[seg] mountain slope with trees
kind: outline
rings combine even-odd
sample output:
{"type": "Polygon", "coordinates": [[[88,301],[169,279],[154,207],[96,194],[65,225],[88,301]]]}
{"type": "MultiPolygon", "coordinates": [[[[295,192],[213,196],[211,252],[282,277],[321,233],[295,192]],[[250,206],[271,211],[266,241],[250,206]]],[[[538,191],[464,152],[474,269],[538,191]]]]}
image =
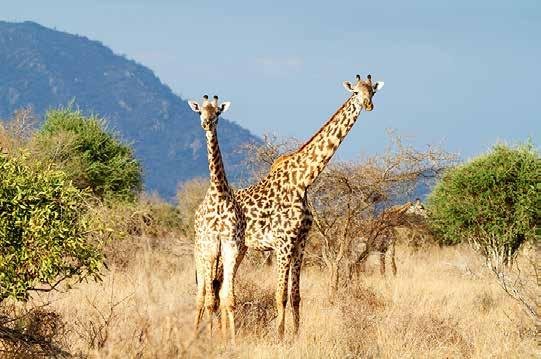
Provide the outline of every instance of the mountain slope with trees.
{"type": "MultiPolygon", "coordinates": [[[[32,22],[12,23],[0,21],[0,118],[9,119],[16,109],[30,106],[40,119],[49,110],[72,103],[86,114],[96,114],[107,119],[111,129],[118,132],[123,140],[133,145],[136,156],[142,162],[146,191],[156,191],[168,199],[173,198],[178,183],[197,176],[206,176],[208,172],[204,133],[200,127],[197,115],[190,111],[186,101],[173,93],[150,69],[124,57],[117,55],[101,43],[84,37],[53,30],[32,22]]],[[[221,120],[219,127],[222,151],[227,169],[233,179],[241,177],[240,168],[244,155],[239,149],[245,143],[259,143],[259,139],[247,130],[228,120],[221,120]]]]}

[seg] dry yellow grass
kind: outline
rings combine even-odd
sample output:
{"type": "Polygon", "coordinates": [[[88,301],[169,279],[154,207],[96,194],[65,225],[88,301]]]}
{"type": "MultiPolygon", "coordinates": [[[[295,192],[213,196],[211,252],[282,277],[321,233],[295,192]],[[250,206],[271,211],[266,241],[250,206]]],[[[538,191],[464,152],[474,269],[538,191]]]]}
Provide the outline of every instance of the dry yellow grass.
{"type": "MultiPolygon", "coordinates": [[[[464,248],[435,248],[413,252],[401,248],[398,258],[399,276],[382,278],[378,273],[369,272],[360,280],[341,290],[332,305],[327,299],[326,275],[315,268],[305,268],[302,279],[301,333],[295,340],[288,334],[284,343],[277,342],[274,336],[273,276],[271,267],[256,268],[246,260],[239,270],[238,340],[235,348],[220,342],[218,334],[212,341],[204,334],[192,339],[192,323],[195,286],[193,262],[189,245],[173,246],[140,245],[129,264],[122,268],[110,268],[102,283],[83,283],[66,293],[52,293],[34,300],[52,302],[50,308],[61,315],[67,330],[63,342],[68,343],[68,352],[99,358],[166,358],[173,357],[274,358],[340,358],[367,357],[390,358],[451,357],[486,358],[539,357],[534,329],[518,305],[501,290],[475,254],[464,248]]],[[[288,330],[292,320],[288,316],[288,330]]]]}

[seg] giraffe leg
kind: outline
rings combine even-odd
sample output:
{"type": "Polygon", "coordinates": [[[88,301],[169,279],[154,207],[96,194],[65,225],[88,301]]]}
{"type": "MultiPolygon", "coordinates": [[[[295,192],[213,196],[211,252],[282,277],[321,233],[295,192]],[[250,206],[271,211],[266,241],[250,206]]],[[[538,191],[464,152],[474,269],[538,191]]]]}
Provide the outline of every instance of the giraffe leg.
{"type": "Polygon", "coordinates": [[[395,242],[394,239],[391,243],[391,262],[393,275],[396,276],[397,272],[397,270],[395,258],[395,242]]]}
{"type": "Polygon", "coordinates": [[[209,336],[212,336],[213,322],[213,315],[216,309],[216,304],[215,287],[216,285],[215,278],[217,274],[216,269],[218,261],[218,256],[215,254],[210,256],[209,260],[205,261],[205,270],[206,268],[205,277],[205,310],[207,314],[208,320],[208,332],[209,336]]]}
{"type": "Polygon", "coordinates": [[[277,251],[277,259],[276,263],[277,273],[277,286],[275,296],[277,307],[278,316],[277,317],[277,330],[278,338],[281,340],[284,334],[285,314],[285,310],[287,303],[288,278],[291,261],[292,247],[285,246],[277,251]]]}
{"type": "MultiPolygon", "coordinates": [[[[235,265],[233,273],[233,285],[234,283],[235,277],[238,269],[243,259],[247,249],[248,248],[243,245],[239,250],[239,254],[236,258],[235,265]]],[[[235,329],[234,312],[229,312],[228,317],[229,320],[230,336],[233,346],[235,343],[235,329]]],[[[236,310],[236,298],[234,290],[234,285],[233,287],[233,291],[232,292],[235,299],[234,302],[234,307],[236,310]]]]}
{"type": "Polygon", "coordinates": [[[220,301],[222,317],[222,334],[225,340],[227,336],[227,324],[228,322],[230,331],[229,336],[233,345],[235,342],[235,331],[234,314],[236,307],[236,299],[234,287],[234,284],[236,272],[243,258],[246,251],[246,247],[238,245],[236,241],[222,241],[223,274],[224,275],[222,287],[220,291],[220,301]]]}
{"type": "Polygon", "coordinates": [[[215,306],[214,289],[213,291],[212,279],[210,273],[210,268],[207,268],[208,272],[206,273],[205,280],[205,312],[207,316],[208,324],[208,335],[212,337],[213,318],[213,314],[215,306]]]}
{"type": "Polygon", "coordinates": [[[198,332],[200,323],[203,317],[205,308],[204,309],[205,289],[205,280],[204,276],[205,272],[204,268],[201,264],[199,259],[196,259],[196,281],[197,285],[196,300],[196,305],[194,325],[194,335],[196,336],[198,332]]]}
{"type": "Polygon", "coordinates": [[[293,253],[293,257],[290,271],[291,285],[291,302],[293,319],[294,329],[294,335],[298,334],[300,318],[300,302],[301,298],[300,293],[300,276],[301,270],[304,251],[305,242],[306,234],[303,234],[295,249],[293,253]]]}

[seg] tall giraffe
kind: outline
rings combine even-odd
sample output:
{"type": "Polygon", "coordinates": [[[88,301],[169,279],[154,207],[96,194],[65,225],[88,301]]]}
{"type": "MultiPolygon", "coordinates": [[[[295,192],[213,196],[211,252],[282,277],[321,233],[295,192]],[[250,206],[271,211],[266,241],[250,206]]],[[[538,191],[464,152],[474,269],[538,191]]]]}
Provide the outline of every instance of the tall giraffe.
{"type": "Polygon", "coordinates": [[[236,192],[236,197],[242,208],[246,218],[245,243],[249,248],[260,250],[274,250],[276,254],[277,276],[277,286],[275,296],[278,311],[277,326],[278,337],[282,338],[284,333],[285,311],[287,302],[288,276],[291,276],[291,298],[295,335],[299,329],[300,274],[306,238],[312,223],[312,216],[309,210],[306,195],[307,190],[322,171],[354,124],[363,108],[368,111],[373,111],[372,97],[383,85],[383,81],[373,84],[370,75],[364,80],[357,74],[355,85],[346,80],[343,85],[352,95],[309,141],[294,152],[279,158],[273,165],[269,174],[258,183],[236,192]]]}
{"type": "Polygon", "coordinates": [[[236,272],[246,250],[243,238],[245,223],[244,215],[228,183],[224,168],[217,135],[217,125],[220,114],[228,110],[231,102],[225,102],[218,106],[218,97],[214,96],[211,102],[206,94],[201,106],[191,99],[188,103],[192,110],[200,114],[201,124],[206,133],[210,179],[210,185],[203,201],[198,208],[195,215],[195,235],[194,254],[196,266],[197,295],[196,300],[195,327],[196,332],[206,309],[209,320],[209,333],[212,334],[212,321],[213,313],[216,309],[216,295],[218,291],[220,300],[222,332],[224,339],[227,335],[227,323],[229,322],[231,340],[234,341],[235,330],[234,319],[235,302],[234,281],[236,272]]]}

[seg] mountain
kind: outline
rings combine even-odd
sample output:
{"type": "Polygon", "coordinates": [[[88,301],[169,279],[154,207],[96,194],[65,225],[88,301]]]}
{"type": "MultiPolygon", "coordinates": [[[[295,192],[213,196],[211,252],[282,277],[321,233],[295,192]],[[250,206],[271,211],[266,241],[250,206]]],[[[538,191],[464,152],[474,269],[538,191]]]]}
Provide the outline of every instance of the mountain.
{"type": "MultiPolygon", "coordinates": [[[[32,22],[12,23],[0,21],[0,118],[9,118],[16,109],[30,106],[41,119],[48,109],[67,105],[75,99],[75,105],[88,114],[96,114],[107,119],[110,126],[120,134],[122,139],[133,145],[137,157],[143,165],[146,191],[156,191],[169,200],[174,196],[178,183],[197,176],[208,176],[205,135],[200,126],[198,116],[190,110],[185,100],[174,94],[150,69],[124,57],[117,55],[98,41],[92,41],[85,37],[52,30],[32,22]]],[[[239,178],[242,174],[240,170],[243,154],[238,150],[242,144],[253,142],[260,143],[260,139],[233,122],[221,118],[219,126],[220,143],[227,171],[232,179],[239,178]]]]}

